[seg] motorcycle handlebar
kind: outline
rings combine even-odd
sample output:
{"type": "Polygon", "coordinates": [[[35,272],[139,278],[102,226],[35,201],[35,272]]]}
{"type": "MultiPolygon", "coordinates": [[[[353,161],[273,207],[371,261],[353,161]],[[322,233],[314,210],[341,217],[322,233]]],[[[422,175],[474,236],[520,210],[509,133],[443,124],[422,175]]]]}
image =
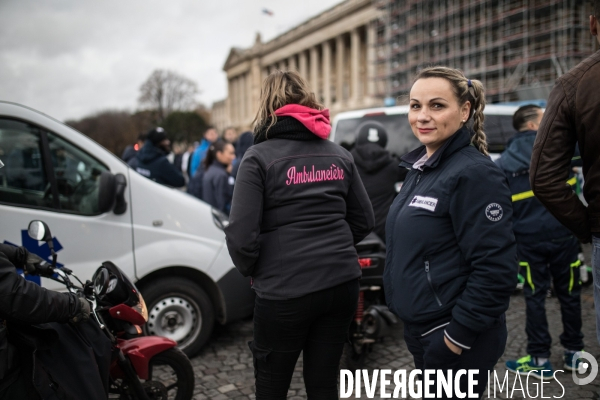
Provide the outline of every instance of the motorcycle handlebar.
{"type": "Polygon", "coordinates": [[[51,264],[44,262],[38,263],[28,263],[26,266],[27,273],[33,275],[38,275],[46,277],[50,277],[55,273],[54,269],[51,264]]]}

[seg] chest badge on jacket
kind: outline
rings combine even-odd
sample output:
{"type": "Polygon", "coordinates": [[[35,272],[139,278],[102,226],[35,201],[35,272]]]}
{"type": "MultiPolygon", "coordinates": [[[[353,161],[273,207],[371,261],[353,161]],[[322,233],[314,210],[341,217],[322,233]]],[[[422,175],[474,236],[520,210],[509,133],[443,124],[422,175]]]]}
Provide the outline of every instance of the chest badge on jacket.
{"type": "Polygon", "coordinates": [[[436,198],[415,195],[413,199],[411,201],[409,205],[411,207],[416,207],[425,209],[434,212],[437,205],[438,199],[436,198]]]}

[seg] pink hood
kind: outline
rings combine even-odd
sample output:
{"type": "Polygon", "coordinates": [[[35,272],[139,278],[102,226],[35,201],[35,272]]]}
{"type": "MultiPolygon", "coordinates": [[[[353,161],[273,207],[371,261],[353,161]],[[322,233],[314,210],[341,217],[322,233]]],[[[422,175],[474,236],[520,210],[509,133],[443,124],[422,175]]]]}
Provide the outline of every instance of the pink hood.
{"type": "Polygon", "coordinates": [[[317,136],[323,139],[327,139],[331,130],[329,110],[328,109],[320,110],[313,109],[308,107],[296,104],[288,104],[274,111],[276,116],[289,116],[295,118],[300,122],[308,129],[317,136]]]}

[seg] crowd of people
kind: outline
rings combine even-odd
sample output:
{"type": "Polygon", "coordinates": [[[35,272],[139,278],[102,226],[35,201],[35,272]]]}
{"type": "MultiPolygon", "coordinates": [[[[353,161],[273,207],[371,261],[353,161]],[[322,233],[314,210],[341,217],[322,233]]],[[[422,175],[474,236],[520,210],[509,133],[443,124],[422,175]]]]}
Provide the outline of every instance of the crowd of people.
{"type": "Polygon", "coordinates": [[[126,147],[121,157],[134,170],[144,176],[161,184],[176,188],[184,188],[190,194],[206,202],[216,209],[226,214],[230,212],[233,189],[240,161],[246,151],[253,143],[253,133],[248,131],[239,135],[233,127],[226,128],[220,136],[215,127],[209,126],[203,133],[201,141],[188,146],[185,152],[173,153],[167,133],[162,127],[156,127],[146,133],[140,133],[135,144],[126,147]]]}

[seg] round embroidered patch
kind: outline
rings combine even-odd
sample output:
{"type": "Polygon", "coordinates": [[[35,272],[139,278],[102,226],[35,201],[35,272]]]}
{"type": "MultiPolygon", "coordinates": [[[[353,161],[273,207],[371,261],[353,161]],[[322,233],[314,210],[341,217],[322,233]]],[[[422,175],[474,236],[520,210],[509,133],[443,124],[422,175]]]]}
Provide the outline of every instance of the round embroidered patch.
{"type": "Polygon", "coordinates": [[[486,207],[485,211],[486,217],[490,220],[494,222],[496,222],[502,219],[503,215],[503,210],[501,206],[499,204],[495,203],[491,203],[486,207]]]}

